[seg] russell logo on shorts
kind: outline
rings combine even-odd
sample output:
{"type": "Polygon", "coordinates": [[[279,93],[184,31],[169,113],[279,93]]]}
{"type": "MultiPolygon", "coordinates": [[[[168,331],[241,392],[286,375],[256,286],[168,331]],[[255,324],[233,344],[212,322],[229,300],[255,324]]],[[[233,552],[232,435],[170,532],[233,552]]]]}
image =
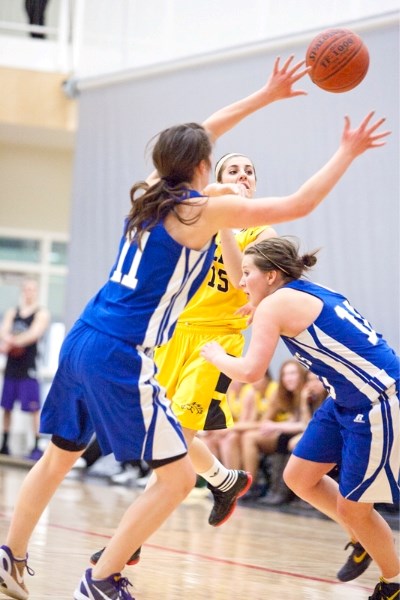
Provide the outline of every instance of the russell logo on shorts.
{"type": "Polygon", "coordinates": [[[365,423],[364,416],[363,414],[357,414],[353,421],[353,422],[358,423],[365,423]]]}

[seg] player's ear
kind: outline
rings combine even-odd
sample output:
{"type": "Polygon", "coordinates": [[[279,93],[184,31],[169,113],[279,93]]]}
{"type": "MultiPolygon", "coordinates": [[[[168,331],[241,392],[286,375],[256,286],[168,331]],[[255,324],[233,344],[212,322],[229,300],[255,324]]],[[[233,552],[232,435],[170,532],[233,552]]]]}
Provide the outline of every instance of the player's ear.
{"type": "Polygon", "coordinates": [[[267,280],[268,285],[272,285],[276,282],[278,274],[278,271],[275,269],[271,269],[273,270],[270,270],[265,273],[266,277],[266,282],[267,280]]]}
{"type": "Polygon", "coordinates": [[[210,172],[210,162],[204,159],[203,159],[199,162],[198,167],[200,174],[204,176],[205,175],[210,172]]]}

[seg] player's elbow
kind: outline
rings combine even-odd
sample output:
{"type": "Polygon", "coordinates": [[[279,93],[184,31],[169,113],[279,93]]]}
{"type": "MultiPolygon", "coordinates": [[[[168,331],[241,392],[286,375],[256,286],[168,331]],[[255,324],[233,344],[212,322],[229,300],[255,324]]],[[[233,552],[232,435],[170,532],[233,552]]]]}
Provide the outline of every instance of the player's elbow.
{"type": "Polygon", "coordinates": [[[248,383],[252,384],[258,381],[265,375],[266,369],[257,365],[250,365],[244,369],[242,378],[241,379],[244,383],[248,383]]]}
{"type": "Polygon", "coordinates": [[[313,205],[309,198],[305,198],[302,194],[296,193],[291,196],[293,204],[291,210],[291,219],[294,220],[301,218],[307,215],[311,212],[313,205]]]}

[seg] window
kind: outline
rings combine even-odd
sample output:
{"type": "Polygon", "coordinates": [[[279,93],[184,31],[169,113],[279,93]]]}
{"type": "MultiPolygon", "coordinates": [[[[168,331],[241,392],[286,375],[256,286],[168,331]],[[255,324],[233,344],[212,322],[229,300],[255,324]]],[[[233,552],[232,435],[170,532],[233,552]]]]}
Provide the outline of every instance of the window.
{"type": "Polygon", "coordinates": [[[38,279],[40,290],[40,303],[50,310],[52,322],[64,322],[64,305],[67,270],[67,261],[68,241],[66,237],[61,234],[53,234],[46,232],[12,231],[5,229],[0,229],[0,318],[6,309],[17,304],[21,282],[25,276],[31,275],[38,279]]]}

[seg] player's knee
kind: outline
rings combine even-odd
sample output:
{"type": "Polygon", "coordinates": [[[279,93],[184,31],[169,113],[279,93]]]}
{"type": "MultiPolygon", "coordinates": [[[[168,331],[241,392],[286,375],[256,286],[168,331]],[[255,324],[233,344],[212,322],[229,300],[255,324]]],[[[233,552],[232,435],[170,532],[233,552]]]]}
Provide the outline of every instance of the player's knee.
{"type": "Polygon", "coordinates": [[[185,465],[184,480],[183,479],[184,492],[185,496],[192,490],[195,485],[197,477],[197,476],[190,461],[184,461],[188,464],[185,465]]]}
{"type": "Polygon", "coordinates": [[[350,500],[343,498],[339,493],[337,501],[337,513],[343,522],[357,528],[357,522],[363,522],[371,513],[373,509],[373,504],[367,503],[362,503],[350,500]]]}
{"type": "Polygon", "coordinates": [[[295,464],[292,455],[289,460],[284,469],[282,476],[283,480],[288,487],[296,494],[300,496],[305,493],[308,488],[312,487],[310,481],[306,478],[300,476],[295,464]]]}
{"type": "Polygon", "coordinates": [[[283,472],[282,477],[286,485],[293,491],[298,488],[299,484],[298,480],[294,477],[294,475],[293,471],[290,466],[290,460],[289,462],[286,466],[283,472]]]}
{"type": "Polygon", "coordinates": [[[196,482],[196,475],[191,462],[187,455],[185,457],[169,464],[157,470],[157,479],[170,489],[168,493],[180,496],[183,500],[193,488],[196,482]]]}

